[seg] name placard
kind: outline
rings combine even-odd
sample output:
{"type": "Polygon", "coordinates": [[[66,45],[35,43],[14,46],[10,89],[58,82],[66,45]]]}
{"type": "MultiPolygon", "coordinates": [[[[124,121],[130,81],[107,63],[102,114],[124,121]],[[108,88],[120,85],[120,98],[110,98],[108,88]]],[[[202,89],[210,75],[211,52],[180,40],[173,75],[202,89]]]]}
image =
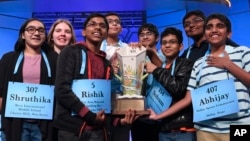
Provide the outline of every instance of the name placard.
{"type": "Polygon", "coordinates": [[[228,80],[224,80],[216,82],[203,86],[192,91],[191,92],[192,103],[194,112],[194,119],[193,117],[194,122],[210,119],[222,116],[239,112],[239,109],[238,100],[234,83],[234,79],[226,79],[228,80]]]}
{"type": "Polygon", "coordinates": [[[111,82],[110,80],[98,79],[81,79],[79,80],[74,80],[73,83],[72,87],[73,91],[80,100],[93,112],[97,112],[104,109],[105,113],[111,113],[111,82]]]}
{"type": "Polygon", "coordinates": [[[146,100],[148,107],[150,107],[155,113],[159,114],[168,109],[172,101],[172,98],[168,92],[157,80],[153,80],[153,84],[150,89],[149,89],[147,93],[146,100]]]}
{"type": "Polygon", "coordinates": [[[16,82],[9,82],[8,85],[8,89],[6,103],[5,113],[5,117],[23,118],[36,119],[46,119],[51,120],[53,116],[54,91],[54,86],[49,85],[37,84],[26,83],[16,82]]]}

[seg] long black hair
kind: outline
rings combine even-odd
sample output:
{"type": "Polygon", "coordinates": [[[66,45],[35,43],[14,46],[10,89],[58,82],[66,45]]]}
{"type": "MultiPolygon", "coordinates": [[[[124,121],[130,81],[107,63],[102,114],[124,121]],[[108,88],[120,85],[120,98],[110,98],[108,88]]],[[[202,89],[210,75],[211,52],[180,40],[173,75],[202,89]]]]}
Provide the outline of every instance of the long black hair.
{"type": "MultiPolygon", "coordinates": [[[[42,23],[45,29],[45,32],[46,30],[46,28],[45,24],[40,20],[36,18],[31,18],[29,19],[24,22],[19,30],[18,38],[15,44],[14,49],[16,51],[23,51],[25,48],[25,41],[26,40],[22,39],[22,35],[25,31],[26,26],[31,22],[34,21],[38,21],[42,23]]],[[[41,47],[42,50],[47,53],[48,52],[52,50],[49,46],[47,42],[47,32],[46,32],[45,33],[45,40],[41,47]]]]}

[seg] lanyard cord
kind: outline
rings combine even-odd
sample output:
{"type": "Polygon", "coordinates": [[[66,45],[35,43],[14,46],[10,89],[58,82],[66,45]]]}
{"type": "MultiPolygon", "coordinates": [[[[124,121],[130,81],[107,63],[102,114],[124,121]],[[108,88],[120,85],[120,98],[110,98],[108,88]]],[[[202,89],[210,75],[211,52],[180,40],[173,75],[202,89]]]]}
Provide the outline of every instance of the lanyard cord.
{"type": "Polygon", "coordinates": [[[190,55],[191,51],[191,49],[194,47],[192,46],[190,47],[189,47],[186,57],[188,59],[190,55]]]}
{"type": "MultiPolygon", "coordinates": [[[[92,69],[90,61],[90,58],[87,58],[86,52],[83,50],[82,51],[82,62],[81,66],[80,73],[81,74],[83,75],[85,71],[86,63],[86,59],[88,62],[87,66],[88,64],[88,73],[87,71],[88,75],[88,78],[91,79],[92,77],[92,73],[91,75],[92,69]]],[[[106,74],[106,79],[109,79],[110,70],[110,66],[109,68],[108,66],[106,74]]]]}
{"type": "MultiPolygon", "coordinates": [[[[175,67],[176,63],[176,59],[174,59],[172,68],[171,69],[171,76],[175,75],[174,74],[175,67]]],[[[165,61],[162,65],[162,68],[165,68],[166,67],[166,63],[165,61]]]]}
{"type": "MultiPolygon", "coordinates": [[[[211,54],[210,45],[210,43],[208,49],[206,52],[202,60],[202,63],[198,73],[198,76],[196,77],[196,81],[199,86],[199,84],[201,75],[201,71],[202,71],[206,61],[205,61],[208,55],[211,54]]],[[[228,80],[229,78],[229,72],[226,70],[225,70],[227,74],[228,80]]]]}
{"type": "MultiPolygon", "coordinates": [[[[22,60],[24,56],[24,54],[25,53],[21,52],[17,60],[13,74],[16,74],[22,60]]],[[[49,62],[45,53],[42,51],[42,55],[45,61],[46,66],[48,71],[48,77],[51,77],[51,70],[49,64],[49,62]]]]}

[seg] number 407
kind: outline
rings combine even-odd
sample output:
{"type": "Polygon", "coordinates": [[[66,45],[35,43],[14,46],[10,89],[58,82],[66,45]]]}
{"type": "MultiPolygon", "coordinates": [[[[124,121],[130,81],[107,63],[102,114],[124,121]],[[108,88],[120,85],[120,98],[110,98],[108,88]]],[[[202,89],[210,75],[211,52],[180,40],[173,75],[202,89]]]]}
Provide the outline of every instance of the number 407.
{"type": "Polygon", "coordinates": [[[213,86],[209,88],[208,87],[207,92],[209,94],[217,91],[217,86],[213,86]]]}

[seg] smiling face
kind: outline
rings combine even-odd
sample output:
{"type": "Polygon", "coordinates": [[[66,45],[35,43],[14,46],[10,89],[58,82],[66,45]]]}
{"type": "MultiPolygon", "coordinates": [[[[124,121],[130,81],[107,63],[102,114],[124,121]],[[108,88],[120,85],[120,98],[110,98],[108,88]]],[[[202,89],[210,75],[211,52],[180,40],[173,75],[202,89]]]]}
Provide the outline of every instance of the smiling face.
{"type": "Polygon", "coordinates": [[[144,28],[139,34],[139,41],[143,46],[147,47],[151,47],[155,46],[158,40],[158,39],[154,33],[150,31],[146,28],[144,28]]]}
{"type": "Polygon", "coordinates": [[[107,34],[108,27],[106,26],[109,26],[105,23],[104,18],[100,17],[95,17],[91,18],[88,22],[87,24],[86,22],[86,28],[82,31],[82,35],[85,37],[87,45],[88,43],[95,44],[99,44],[106,38],[107,34]]]}
{"type": "Polygon", "coordinates": [[[122,30],[121,22],[119,17],[115,15],[108,15],[110,16],[106,16],[107,22],[108,20],[109,27],[108,36],[112,36],[117,37],[120,33],[122,30]]]}
{"type": "Polygon", "coordinates": [[[71,44],[70,43],[70,41],[73,35],[72,36],[72,31],[70,27],[66,23],[62,22],[58,24],[55,27],[54,31],[52,35],[52,39],[54,42],[54,47],[61,49],[67,45],[71,44]]]}
{"type": "Polygon", "coordinates": [[[180,44],[176,36],[177,35],[172,34],[169,34],[167,35],[163,37],[162,36],[161,43],[161,49],[162,53],[166,56],[167,59],[173,59],[177,57],[179,53],[183,48],[183,44],[181,42],[180,44]]]}
{"type": "Polygon", "coordinates": [[[215,18],[213,19],[208,20],[208,21],[205,27],[205,36],[208,42],[210,43],[211,47],[216,46],[221,46],[225,45],[227,37],[228,37],[232,34],[230,33],[232,32],[228,31],[226,24],[221,21],[221,20],[215,18]]]}
{"type": "Polygon", "coordinates": [[[25,28],[25,30],[22,34],[21,36],[24,41],[25,39],[25,46],[26,48],[30,48],[34,50],[40,49],[46,38],[46,33],[44,25],[39,21],[34,20],[30,22],[29,22],[25,28]]]}
{"type": "Polygon", "coordinates": [[[195,15],[191,15],[191,16],[186,19],[185,19],[184,23],[183,27],[184,25],[184,29],[188,37],[194,38],[198,36],[202,36],[204,32],[203,33],[204,29],[203,31],[204,27],[204,20],[200,17],[195,15]]]}

